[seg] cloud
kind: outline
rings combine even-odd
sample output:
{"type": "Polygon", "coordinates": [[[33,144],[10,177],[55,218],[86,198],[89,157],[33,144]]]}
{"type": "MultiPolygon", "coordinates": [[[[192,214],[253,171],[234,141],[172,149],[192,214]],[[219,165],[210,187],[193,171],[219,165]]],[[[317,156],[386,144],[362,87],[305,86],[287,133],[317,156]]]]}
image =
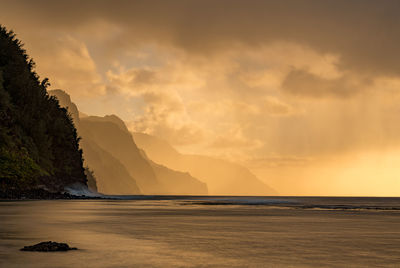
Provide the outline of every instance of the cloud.
{"type": "Polygon", "coordinates": [[[92,97],[96,95],[101,95],[105,94],[105,85],[103,80],[97,69],[96,64],[91,56],[85,43],[75,38],[68,34],[59,33],[53,38],[47,39],[44,33],[39,31],[39,33],[35,35],[28,34],[24,40],[27,44],[28,54],[32,55],[36,63],[36,70],[40,76],[49,78],[52,88],[61,88],[67,90],[72,96],[77,98],[86,97],[92,97]]]}
{"type": "Polygon", "coordinates": [[[295,112],[294,108],[276,98],[271,97],[267,97],[263,103],[263,112],[265,112],[268,114],[278,116],[284,116],[289,115],[295,112]]]}
{"type": "Polygon", "coordinates": [[[158,135],[190,153],[202,153],[221,156],[234,160],[253,160],[253,168],[285,171],[288,166],[294,166],[292,177],[300,176],[298,169],[301,165],[310,167],[308,175],[318,180],[313,172],[322,158],[331,159],[346,154],[357,155],[367,150],[383,151],[400,145],[400,81],[398,45],[400,41],[400,2],[392,0],[374,1],[309,0],[253,1],[228,0],[212,1],[142,1],[114,0],[82,1],[18,0],[14,1],[0,0],[1,7],[0,16],[2,23],[16,31],[37,63],[39,75],[50,77],[53,87],[65,89],[87,114],[117,114],[130,123],[130,129],[158,135]]]}
{"type": "Polygon", "coordinates": [[[215,148],[238,148],[243,147],[247,150],[261,147],[263,144],[263,142],[259,140],[251,139],[248,138],[244,135],[243,130],[240,126],[232,126],[231,128],[227,129],[223,135],[218,135],[215,139],[209,146],[215,148]]]}
{"type": "Polygon", "coordinates": [[[135,68],[125,71],[121,70],[118,74],[110,70],[107,73],[107,78],[111,87],[113,88],[113,91],[122,91],[129,92],[133,94],[140,93],[149,89],[155,83],[157,79],[155,71],[147,69],[142,69],[135,68]]]}
{"type": "Polygon", "coordinates": [[[55,49],[55,51],[50,51],[46,50],[47,55],[57,55],[57,58],[40,57],[40,60],[44,59],[45,60],[50,61],[54,64],[40,64],[45,67],[52,66],[48,69],[41,70],[42,73],[46,73],[51,77],[57,77],[57,79],[52,79],[51,82],[53,87],[66,88],[75,96],[82,96],[96,94],[104,94],[104,87],[102,79],[97,70],[96,65],[91,57],[85,44],[69,36],[65,36],[57,39],[55,44],[49,49],[55,49]]]}
{"type": "MultiPolygon", "coordinates": [[[[115,71],[109,70],[106,75],[109,84],[113,91],[126,96],[128,98],[137,98],[143,101],[144,104],[140,114],[133,115],[130,124],[130,128],[135,131],[144,132],[162,137],[173,144],[178,145],[196,144],[203,141],[204,131],[188,114],[185,101],[181,97],[182,92],[191,91],[201,86],[203,82],[190,68],[185,68],[179,58],[174,60],[161,61],[155,66],[147,66],[135,67],[128,69],[122,67],[115,71]]],[[[160,58],[166,57],[161,55],[160,58]]]]}
{"type": "Polygon", "coordinates": [[[123,49],[145,43],[161,43],[202,55],[211,55],[225,50],[230,47],[240,44],[256,49],[260,46],[280,40],[303,44],[323,53],[339,54],[342,58],[341,67],[348,69],[380,74],[399,75],[397,64],[400,59],[396,49],[399,41],[400,19],[398,15],[400,8],[400,2],[391,0],[377,1],[339,1],[329,0],[323,2],[312,0],[256,1],[250,2],[225,0],[216,2],[210,1],[136,1],[117,0],[112,2],[99,0],[94,4],[75,0],[69,1],[27,1],[3,1],[2,8],[5,21],[9,21],[16,14],[28,21],[36,28],[45,25],[49,28],[73,31],[87,35],[92,33],[102,20],[119,28],[111,45],[123,49]]]}
{"type": "Polygon", "coordinates": [[[312,97],[327,97],[331,96],[335,97],[348,98],[365,91],[369,88],[369,84],[372,83],[371,79],[365,78],[361,79],[356,76],[348,76],[350,75],[343,76],[337,79],[326,79],[303,70],[292,70],[285,78],[282,84],[283,91],[297,96],[312,97]]]}
{"type": "Polygon", "coordinates": [[[269,155],[271,156],[259,157],[260,158],[254,157],[245,160],[246,166],[257,169],[258,168],[263,168],[278,167],[283,168],[287,166],[302,166],[310,163],[314,160],[313,159],[309,157],[304,157],[292,155],[286,156],[288,155],[269,155]]]}
{"type": "Polygon", "coordinates": [[[146,104],[143,115],[138,116],[128,125],[132,131],[143,132],[161,137],[176,145],[195,144],[201,142],[203,138],[203,130],[193,122],[187,114],[184,106],[179,96],[172,93],[154,92],[144,92],[142,97],[146,104]]]}
{"type": "MultiPolygon", "coordinates": [[[[191,1],[155,2],[127,1],[97,1],[95,6],[87,2],[39,1],[16,1],[5,3],[2,15],[5,22],[21,30],[22,38],[28,42],[42,74],[49,75],[56,87],[65,89],[74,97],[103,96],[104,102],[114,103],[126,101],[121,107],[128,107],[133,99],[138,100],[131,109],[126,108],[124,118],[137,124],[137,129],[168,136],[173,143],[191,143],[197,138],[210,142],[223,133],[226,125],[242,125],[242,136],[248,140],[261,140],[270,147],[263,150],[317,153],[342,144],[350,145],[363,134],[366,123],[349,133],[340,133],[343,126],[351,125],[354,120],[365,122],[369,117],[390,118],[389,112],[383,116],[379,105],[371,105],[374,94],[396,95],[397,70],[390,63],[398,54],[385,40],[390,37],[395,44],[398,19],[394,12],[399,6],[393,2],[387,1],[377,7],[373,1],[364,1],[361,13],[358,1],[342,2],[324,2],[299,0],[282,3],[259,1],[244,4],[240,1],[199,2],[191,1]],[[336,135],[339,141],[322,142],[328,135],[316,126],[327,118],[333,118],[333,122],[325,128],[336,135]],[[372,110],[359,115],[356,107],[368,106],[372,110]],[[35,29],[40,29],[38,38],[34,38],[35,29]],[[344,106],[338,112],[337,105],[344,106]]],[[[376,120],[372,122],[378,129],[382,123],[376,120]]],[[[98,110],[85,107],[85,111],[98,110]]],[[[388,102],[379,98],[382,104],[388,102]]]]}
{"type": "Polygon", "coordinates": [[[166,92],[170,90],[191,90],[199,88],[204,85],[204,80],[201,71],[196,72],[189,63],[185,62],[180,56],[172,53],[167,55],[160,51],[154,51],[153,57],[159,56],[159,63],[158,61],[155,67],[148,63],[138,67],[127,68],[124,66],[120,66],[115,70],[109,69],[106,73],[106,78],[111,86],[123,93],[134,95],[148,91],[154,91],[152,92],[162,91],[166,92]],[[162,59],[165,57],[175,57],[172,59],[162,59]]]}

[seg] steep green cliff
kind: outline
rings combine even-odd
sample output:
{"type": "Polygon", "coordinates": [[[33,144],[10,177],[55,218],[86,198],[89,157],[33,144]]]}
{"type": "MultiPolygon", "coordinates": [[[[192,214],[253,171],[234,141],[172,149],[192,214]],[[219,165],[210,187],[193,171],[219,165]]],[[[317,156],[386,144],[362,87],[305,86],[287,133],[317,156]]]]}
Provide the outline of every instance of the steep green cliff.
{"type": "Polygon", "coordinates": [[[0,26],[0,192],[5,193],[9,191],[25,190],[40,187],[52,191],[62,191],[65,186],[77,183],[86,184],[86,178],[83,167],[82,152],[79,148],[79,141],[75,127],[65,108],[60,107],[56,98],[48,95],[46,88],[49,84],[47,78],[41,81],[34,71],[34,63],[28,56],[21,43],[12,32],[8,32],[4,27],[0,26]]]}

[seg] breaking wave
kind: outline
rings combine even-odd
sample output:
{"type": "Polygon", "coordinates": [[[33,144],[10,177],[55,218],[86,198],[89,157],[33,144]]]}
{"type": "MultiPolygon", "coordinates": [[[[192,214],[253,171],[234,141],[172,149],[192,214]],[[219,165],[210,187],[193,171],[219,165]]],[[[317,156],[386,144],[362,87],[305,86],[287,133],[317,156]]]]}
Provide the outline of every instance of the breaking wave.
{"type": "Polygon", "coordinates": [[[96,192],[91,191],[87,186],[79,183],[74,183],[76,184],[73,184],[64,188],[64,190],[68,193],[72,195],[78,196],[95,197],[105,197],[101,194],[96,192]]]}

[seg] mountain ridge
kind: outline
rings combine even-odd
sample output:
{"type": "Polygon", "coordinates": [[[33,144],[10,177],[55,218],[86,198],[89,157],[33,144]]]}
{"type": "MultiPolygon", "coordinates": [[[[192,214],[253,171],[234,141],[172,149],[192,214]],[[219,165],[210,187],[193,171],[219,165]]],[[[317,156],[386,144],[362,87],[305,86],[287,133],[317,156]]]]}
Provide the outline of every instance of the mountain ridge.
{"type": "Polygon", "coordinates": [[[276,191],[261,181],[250,171],[246,168],[235,163],[208,156],[196,155],[187,155],[179,153],[176,149],[163,139],[144,133],[133,132],[132,134],[137,145],[147,153],[149,157],[158,163],[179,171],[188,172],[207,184],[209,190],[209,194],[214,195],[277,195],[276,191]]]}
{"type": "MultiPolygon", "coordinates": [[[[79,118],[78,128],[78,132],[82,139],[82,144],[85,160],[97,179],[99,191],[108,194],[198,194],[203,195],[208,193],[206,184],[186,173],[173,170],[152,161],[137,147],[131,134],[123,121],[117,115],[107,115],[103,117],[95,116],[87,116],[79,118]],[[121,187],[112,186],[111,188],[110,181],[114,180],[121,187]],[[111,161],[115,165],[108,165],[111,161]]],[[[71,104],[71,100],[66,92],[61,90],[49,91],[62,101],[67,101],[61,104],[66,107],[76,107],[71,104]]],[[[79,116],[79,109],[75,113],[79,116]]]]}

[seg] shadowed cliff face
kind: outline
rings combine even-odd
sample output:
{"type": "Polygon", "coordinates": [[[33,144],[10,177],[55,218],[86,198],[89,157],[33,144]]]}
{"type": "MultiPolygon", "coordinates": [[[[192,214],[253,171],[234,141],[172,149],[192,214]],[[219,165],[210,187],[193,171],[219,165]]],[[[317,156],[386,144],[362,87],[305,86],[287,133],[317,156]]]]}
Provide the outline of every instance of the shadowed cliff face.
{"type": "MultiPolygon", "coordinates": [[[[99,192],[107,194],[137,194],[141,193],[146,194],[194,194],[203,195],[207,194],[207,186],[187,173],[176,171],[160,165],[148,159],[144,153],[139,150],[125,124],[121,119],[114,115],[109,115],[104,117],[90,116],[80,118],[77,124],[79,134],[82,138],[81,142],[84,154],[85,162],[94,173],[96,180],[99,192]]],[[[61,105],[65,107],[73,107],[71,113],[79,114],[78,110],[74,110],[75,105],[71,101],[68,95],[64,91],[58,90],[48,92],[56,96],[60,101],[61,105]]]]}
{"type": "Polygon", "coordinates": [[[13,34],[0,25],[0,194],[5,193],[6,198],[11,191],[15,192],[35,189],[39,187],[52,191],[62,191],[70,185],[77,184],[86,187],[87,181],[83,166],[82,153],[79,147],[79,141],[76,130],[65,109],[61,107],[56,99],[48,95],[46,89],[49,84],[47,79],[40,81],[34,70],[35,63],[31,60],[22,47],[22,42],[13,34]]]}
{"type": "Polygon", "coordinates": [[[153,170],[148,162],[141,156],[139,151],[132,138],[131,134],[122,130],[119,126],[107,120],[100,120],[97,116],[93,121],[91,116],[85,118],[81,119],[79,130],[82,135],[82,140],[88,140],[96,144],[105,151],[109,152],[114,157],[120,161],[125,166],[129,173],[136,181],[143,193],[153,194],[162,191],[153,170]]]}
{"type": "Polygon", "coordinates": [[[98,192],[109,194],[122,195],[137,194],[141,193],[134,179],[130,175],[123,164],[109,153],[90,140],[90,136],[86,136],[81,143],[84,150],[85,163],[95,172],[96,183],[98,192]]]}
{"type": "Polygon", "coordinates": [[[266,185],[247,169],[237,164],[222,160],[204,156],[196,155],[184,155],[179,153],[170,145],[166,142],[153,136],[141,133],[133,133],[134,140],[148,155],[152,159],[157,162],[177,170],[188,172],[207,184],[210,195],[276,195],[277,193],[271,188],[266,185]]]}

